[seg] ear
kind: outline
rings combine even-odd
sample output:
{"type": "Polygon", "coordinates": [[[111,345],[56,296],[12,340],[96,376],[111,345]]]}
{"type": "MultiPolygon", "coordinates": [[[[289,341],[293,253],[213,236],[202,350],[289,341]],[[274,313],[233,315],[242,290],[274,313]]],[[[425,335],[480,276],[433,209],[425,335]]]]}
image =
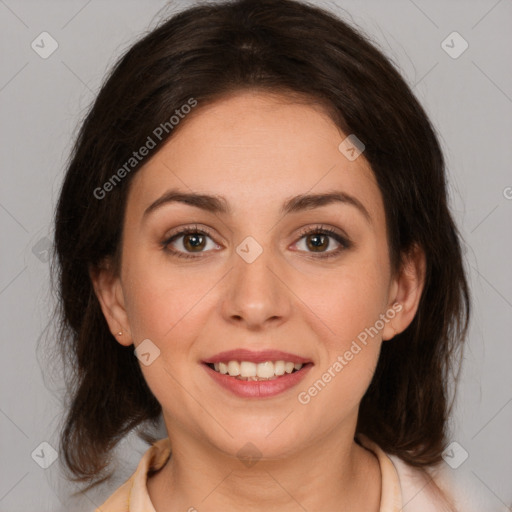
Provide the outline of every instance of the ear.
{"type": "Polygon", "coordinates": [[[111,260],[107,258],[100,266],[89,269],[89,272],[92,283],[103,313],[111,331],[115,339],[121,344],[125,346],[129,346],[133,343],[127,315],[125,305],[124,297],[121,285],[120,277],[115,274],[111,260]],[[123,334],[119,335],[120,331],[123,334]]]}
{"type": "Polygon", "coordinates": [[[415,244],[412,249],[404,255],[404,260],[401,268],[397,276],[393,278],[390,288],[387,316],[390,320],[386,323],[382,333],[383,340],[387,340],[404,331],[410,324],[414,318],[418,308],[424,286],[426,267],[426,258],[423,249],[415,244]],[[394,316],[391,318],[391,311],[394,311],[394,316]]]}

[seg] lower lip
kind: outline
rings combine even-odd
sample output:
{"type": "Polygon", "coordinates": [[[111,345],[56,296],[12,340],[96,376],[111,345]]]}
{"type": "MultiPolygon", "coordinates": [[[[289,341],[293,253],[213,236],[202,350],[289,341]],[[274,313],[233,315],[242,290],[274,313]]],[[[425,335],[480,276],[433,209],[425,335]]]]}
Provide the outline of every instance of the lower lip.
{"type": "Polygon", "coordinates": [[[206,363],[202,363],[208,373],[217,383],[237,396],[247,398],[262,398],[275,396],[297,385],[306,375],[313,365],[309,363],[303,366],[299,371],[281,376],[275,379],[266,381],[243,381],[218,372],[209,367],[206,363]]]}

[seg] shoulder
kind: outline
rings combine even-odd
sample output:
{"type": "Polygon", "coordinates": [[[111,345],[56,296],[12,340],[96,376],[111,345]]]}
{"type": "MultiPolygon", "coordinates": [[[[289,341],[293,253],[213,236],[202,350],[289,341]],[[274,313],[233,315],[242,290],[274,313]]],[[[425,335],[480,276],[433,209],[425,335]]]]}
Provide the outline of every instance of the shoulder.
{"type": "Polygon", "coordinates": [[[95,512],[126,512],[129,508],[129,502],[130,494],[133,484],[134,475],[115,491],[100,507],[95,509],[95,512]]]}
{"type": "Polygon", "coordinates": [[[444,474],[439,469],[435,470],[431,469],[427,470],[414,467],[408,464],[398,457],[392,455],[388,455],[396,469],[400,483],[402,493],[403,507],[407,506],[407,510],[411,512],[461,512],[458,508],[453,494],[450,490],[444,474]]]}
{"type": "Polygon", "coordinates": [[[381,509],[414,512],[470,512],[474,509],[469,508],[468,504],[460,502],[462,495],[451,475],[442,465],[425,469],[417,468],[408,464],[397,456],[386,453],[374,442],[365,436],[358,434],[357,439],[361,445],[374,453],[379,461],[382,480],[382,498],[381,509]]]}
{"type": "Polygon", "coordinates": [[[130,478],[113,493],[95,512],[137,512],[141,510],[155,512],[147,491],[147,483],[148,473],[159,470],[167,461],[171,453],[171,447],[168,437],[157,441],[147,449],[141,458],[137,468],[130,478]]]}

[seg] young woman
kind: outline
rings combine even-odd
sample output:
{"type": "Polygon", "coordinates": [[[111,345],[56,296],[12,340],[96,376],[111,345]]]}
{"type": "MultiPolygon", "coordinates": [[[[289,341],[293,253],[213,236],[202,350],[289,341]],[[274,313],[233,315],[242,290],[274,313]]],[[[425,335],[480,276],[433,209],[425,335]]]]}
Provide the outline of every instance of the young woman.
{"type": "Polygon", "coordinates": [[[63,349],[75,371],[70,387],[71,405],[60,444],[73,479],[95,485],[105,481],[112,450],[134,428],[150,445],[130,479],[96,510],[104,512],[248,511],[299,511],[379,512],[460,510],[439,472],[447,442],[447,423],[451,402],[448,390],[467,330],[470,302],[458,232],[448,209],[443,156],[432,125],[407,85],[385,56],[349,25],[317,7],[289,0],[242,0],[198,5],[172,17],[130,48],[111,72],[81,128],[63,185],[56,213],[56,256],[61,304],[63,349]],[[150,431],[163,418],[168,437],[158,440],[150,431]]]}

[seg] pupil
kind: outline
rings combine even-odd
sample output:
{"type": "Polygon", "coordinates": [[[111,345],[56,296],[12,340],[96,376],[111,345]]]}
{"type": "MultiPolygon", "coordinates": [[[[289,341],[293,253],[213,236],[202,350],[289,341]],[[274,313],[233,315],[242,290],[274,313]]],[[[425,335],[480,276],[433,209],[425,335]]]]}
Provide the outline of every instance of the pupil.
{"type": "Polygon", "coordinates": [[[193,235],[189,235],[184,239],[186,240],[185,244],[189,249],[188,245],[192,248],[200,248],[204,245],[204,241],[197,241],[202,238],[203,238],[202,235],[195,234],[193,235]],[[191,240],[196,240],[191,242],[191,240]]]}
{"type": "Polygon", "coordinates": [[[326,236],[322,234],[319,235],[312,235],[310,239],[310,241],[312,240],[316,240],[316,242],[314,242],[311,244],[312,248],[316,249],[320,247],[321,249],[322,245],[325,245],[325,240],[326,236]],[[322,239],[322,242],[319,242],[319,239],[322,239]]]}

